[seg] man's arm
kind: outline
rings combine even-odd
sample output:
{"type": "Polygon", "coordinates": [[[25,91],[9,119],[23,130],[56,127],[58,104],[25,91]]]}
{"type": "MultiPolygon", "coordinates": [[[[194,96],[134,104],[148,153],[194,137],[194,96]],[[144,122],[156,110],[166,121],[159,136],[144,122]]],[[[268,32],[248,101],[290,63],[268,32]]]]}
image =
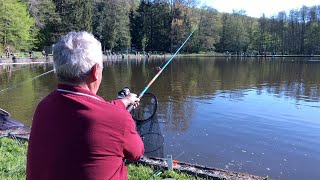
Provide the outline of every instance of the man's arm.
{"type": "Polygon", "coordinates": [[[134,107],[137,107],[139,104],[140,99],[136,97],[138,96],[137,95],[132,93],[129,94],[129,95],[121,99],[114,100],[108,103],[111,103],[121,107],[124,107],[126,109],[129,105],[134,104],[134,107]]]}
{"type": "Polygon", "coordinates": [[[130,94],[123,98],[121,100],[127,109],[127,107],[130,106],[128,105],[135,104],[135,106],[137,106],[139,101],[141,100],[138,98],[137,99],[137,95],[133,93],[130,93],[130,94]]]}
{"type": "Polygon", "coordinates": [[[126,126],[124,133],[124,155],[126,159],[135,161],[140,159],[141,157],[144,153],[144,145],[141,138],[135,128],[135,123],[134,121],[131,117],[127,119],[126,126]]]}

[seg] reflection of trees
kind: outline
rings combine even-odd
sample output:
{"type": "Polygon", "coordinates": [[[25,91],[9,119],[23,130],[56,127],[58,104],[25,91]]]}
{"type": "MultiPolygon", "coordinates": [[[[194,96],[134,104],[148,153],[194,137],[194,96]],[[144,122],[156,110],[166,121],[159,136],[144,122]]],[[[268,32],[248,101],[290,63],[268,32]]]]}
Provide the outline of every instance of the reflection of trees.
{"type": "Polygon", "coordinates": [[[284,96],[293,98],[297,100],[318,101],[319,99],[320,92],[318,88],[320,84],[320,72],[316,69],[319,69],[320,64],[319,63],[304,61],[298,61],[276,60],[258,68],[263,70],[263,74],[255,72],[256,76],[257,76],[256,81],[258,91],[265,90],[269,93],[275,94],[279,96],[279,97],[284,96]]]}
{"type": "MultiPolygon", "coordinates": [[[[41,100],[44,97],[56,87],[55,78],[53,73],[51,73],[36,79],[24,84],[14,87],[3,92],[0,95],[1,108],[5,109],[10,112],[13,118],[18,120],[30,126],[34,109],[41,100]]],[[[31,79],[36,76],[44,73],[52,69],[52,64],[33,64],[31,65],[18,65],[12,68],[12,74],[11,78],[9,78],[3,74],[0,75],[0,85],[1,89],[3,89],[11,86],[31,79]]]]}
{"type": "Polygon", "coordinates": [[[318,87],[320,83],[320,73],[318,70],[320,66],[319,62],[297,61],[295,58],[294,61],[283,59],[258,59],[254,58],[250,59],[232,59],[227,60],[224,58],[221,59],[217,58],[209,60],[199,58],[201,59],[191,59],[186,62],[180,61],[175,61],[172,66],[171,71],[162,77],[166,86],[164,89],[171,90],[174,95],[184,98],[188,96],[203,96],[208,94],[212,94],[218,91],[222,91],[228,93],[231,98],[235,97],[241,97],[244,89],[251,89],[256,88],[258,92],[265,89],[267,92],[281,96],[285,96],[297,99],[313,100],[317,100],[320,94],[318,87]],[[175,87],[178,83],[180,86],[175,87]],[[170,80],[169,73],[172,78],[170,80]]]}
{"type": "MultiPolygon", "coordinates": [[[[9,65],[4,65],[0,66],[3,68],[0,71],[0,88],[2,89],[7,87],[18,82],[19,80],[23,80],[25,76],[25,72],[30,70],[26,69],[26,65],[17,65],[13,66],[12,64],[7,64],[9,65]]],[[[27,68],[29,68],[28,66],[27,68]]]]}
{"type": "MultiPolygon", "coordinates": [[[[247,89],[255,89],[257,93],[267,92],[280,97],[289,97],[298,100],[315,101],[319,101],[320,91],[319,87],[320,79],[319,62],[313,61],[302,61],[298,59],[293,59],[267,58],[185,58],[183,59],[175,59],[161,75],[151,87],[149,91],[155,94],[158,98],[160,102],[158,114],[160,118],[165,118],[171,128],[182,131],[188,129],[193,111],[195,107],[188,97],[193,96],[201,99],[212,98],[212,94],[223,93],[224,97],[237,100],[241,100],[245,95],[247,89]],[[162,115],[167,117],[160,117],[162,115]]],[[[164,61],[158,60],[146,62],[142,61],[133,61],[113,62],[105,65],[104,80],[100,93],[108,99],[114,99],[118,91],[127,85],[136,93],[142,90],[157,72],[156,68],[164,61]]]]}
{"type": "MultiPolygon", "coordinates": [[[[267,92],[275,95],[279,97],[289,97],[297,100],[312,101],[319,101],[320,91],[320,71],[318,71],[320,63],[316,61],[303,61],[296,59],[286,59],[244,58],[240,59],[232,58],[186,58],[182,59],[175,59],[167,68],[150,88],[149,91],[155,94],[159,100],[159,109],[158,114],[160,119],[166,119],[168,128],[183,131],[189,128],[192,114],[196,107],[189,97],[193,96],[199,99],[203,99],[212,98],[213,94],[222,93],[224,97],[237,100],[243,98],[246,89],[255,89],[257,93],[267,92]]],[[[156,67],[160,66],[163,60],[131,60],[129,61],[105,62],[104,77],[99,94],[109,100],[114,99],[118,91],[125,86],[129,86],[133,92],[137,93],[142,90],[157,72],[156,67]]],[[[30,120],[33,112],[38,102],[56,87],[56,81],[55,76],[51,73],[35,80],[31,82],[4,92],[0,94],[1,107],[9,111],[15,119],[22,120],[30,120]]],[[[36,64],[32,65],[0,66],[0,89],[8,87],[13,84],[21,82],[36,76],[52,69],[52,64],[36,64]],[[10,76],[7,72],[11,72],[10,76]]]]}
{"type": "Polygon", "coordinates": [[[105,98],[109,100],[112,100],[116,98],[117,92],[124,88],[124,86],[132,87],[130,86],[132,85],[128,82],[131,76],[132,67],[131,69],[132,64],[127,64],[127,62],[125,61],[113,61],[115,62],[110,61],[106,61],[104,64],[103,79],[103,81],[100,87],[98,94],[105,98]]]}
{"type": "Polygon", "coordinates": [[[168,128],[177,131],[184,131],[188,130],[191,123],[191,119],[194,109],[194,105],[191,103],[184,100],[178,100],[176,101],[171,101],[163,103],[159,106],[158,111],[157,113],[163,115],[166,122],[165,125],[168,128]]]}

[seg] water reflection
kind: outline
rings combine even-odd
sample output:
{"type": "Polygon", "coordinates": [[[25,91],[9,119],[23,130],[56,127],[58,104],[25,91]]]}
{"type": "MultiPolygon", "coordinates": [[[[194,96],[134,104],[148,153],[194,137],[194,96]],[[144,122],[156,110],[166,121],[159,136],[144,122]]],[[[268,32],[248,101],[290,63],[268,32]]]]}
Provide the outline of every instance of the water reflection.
{"type": "MultiPolygon", "coordinates": [[[[317,168],[320,158],[320,123],[319,119],[320,111],[319,99],[320,95],[320,58],[216,58],[194,57],[192,58],[178,58],[173,61],[151,87],[149,91],[153,93],[158,97],[159,105],[157,116],[158,121],[163,123],[150,125],[151,129],[158,129],[165,137],[165,145],[159,154],[170,154],[174,157],[184,152],[179,158],[180,160],[237,171],[244,171],[264,176],[268,175],[276,179],[317,179],[320,175],[317,168]]],[[[127,85],[134,92],[139,92],[153,77],[157,72],[157,68],[163,63],[165,59],[148,59],[106,62],[104,63],[103,81],[98,94],[108,100],[115,99],[118,91],[127,85]]],[[[9,111],[14,119],[30,124],[33,112],[38,102],[56,87],[56,78],[51,74],[0,94],[0,107],[9,111]]],[[[0,89],[36,76],[52,69],[52,65],[24,65],[0,66],[0,89]]]]}
{"type": "Polygon", "coordinates": [[[0,71],[0,90],[0,107],[10,112],[13,118],[19,120],[23,123],[27,125],[31,124],[32,115],[34,110],[36,106],[41,100],[46,95],[52,90],[53,90],[55,86],[54,82],[56,82],[53,73],[42,77],[37,78],[34,80],[32,79],[36,77],[53,69],[52,64],[19,64],[1,65],[0,68],[5,71],[0,71]]]}

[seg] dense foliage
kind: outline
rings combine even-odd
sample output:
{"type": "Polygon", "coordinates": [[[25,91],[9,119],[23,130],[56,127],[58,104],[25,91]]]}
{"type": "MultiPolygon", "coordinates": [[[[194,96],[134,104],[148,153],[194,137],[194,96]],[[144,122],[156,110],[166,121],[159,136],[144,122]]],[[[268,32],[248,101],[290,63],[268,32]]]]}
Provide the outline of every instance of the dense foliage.
{"type": "Polygon", "coordinates": [[[35,41],[33,38],[36,32],[32,27],[33,27],[35,21],[34,18],[30,17],[27,8],[26,4],[16,0],[0,0],[0,42],[1,46],[0,47],[0,51],[5,49],[6,46],[9,45],[19,50],[30,47],[35,41]]]}
{"type": "Polygon", "coordinates": [[[198,29],[183,51],[192,53],[205,52],[217,52],[239,54],[320,54],[320,6],[308,7],[304,6],[299,9],[292,10],[288,13],[281,12],[271,17],[265,17],[255,18],[247,16],[244,11],[235,11],[231,13],[220,13],[211,7],[199,7],[196,0],[94,0],[0,0],[0,51],[3,52],[5,48],[9,46],[14,50],[33,48],[40,49],[44,46],[50,46],[61,36],[70,31],[88,31],[93,33],[101,42],[105,50],[137,50],[173,52],[192,30],[198,24],[198,29]]]}

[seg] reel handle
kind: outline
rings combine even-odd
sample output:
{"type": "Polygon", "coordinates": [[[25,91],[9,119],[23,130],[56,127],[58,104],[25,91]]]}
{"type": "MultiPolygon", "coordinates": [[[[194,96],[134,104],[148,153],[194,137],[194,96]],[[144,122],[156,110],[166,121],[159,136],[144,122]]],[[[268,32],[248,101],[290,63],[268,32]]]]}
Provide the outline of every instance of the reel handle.
{"type": "Polygon", "coordinates": [[[117,93],[117,98],[120,99],[124,98],[130,94],[131,93],[129,88],[128,87],[124,87],[122,90],[117,93]]]}
{"type": "MultiPolygon", "coordinates": [[[[131,92],[129,88],[128,87],[124,87],[122,90],[117,93],[117,98],[120,99],[124,98],[130,94],[131,92]]],[[[134,107],[134,104],[130,104],[127,108],[127,109],[130,113],[133,109],[134,107]]]]}
{"type": "MultiPolygon", "coordinates": [[[[134,104],[130,104],[127,108],[128,112],[131,112],[133,110],[134,106],[134,104]]],[[[137,95],[138,98],[141,99],[143,95],[144,94],[141,94],[137,95]]]]}

